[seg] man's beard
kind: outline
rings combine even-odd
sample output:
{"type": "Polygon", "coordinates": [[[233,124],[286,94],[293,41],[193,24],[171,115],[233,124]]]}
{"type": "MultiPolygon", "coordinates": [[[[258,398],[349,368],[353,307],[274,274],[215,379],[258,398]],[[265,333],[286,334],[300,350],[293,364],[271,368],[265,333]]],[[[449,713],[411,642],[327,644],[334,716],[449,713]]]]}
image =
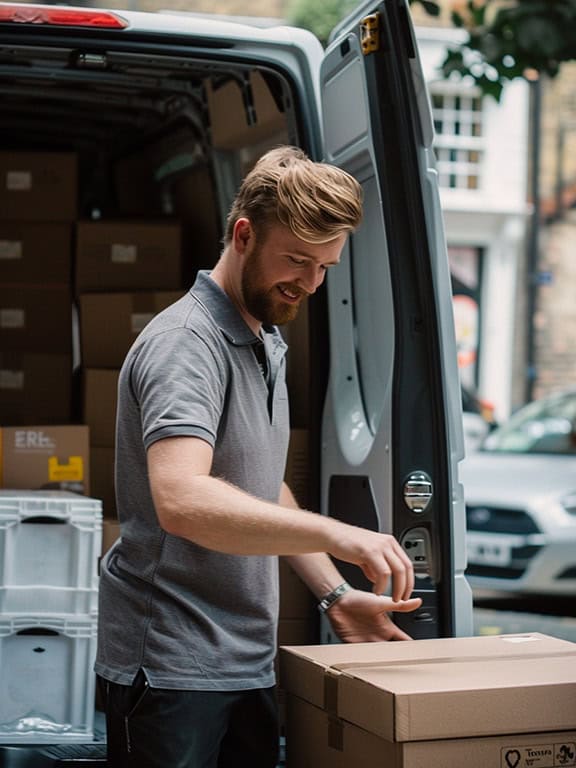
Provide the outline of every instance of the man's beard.
{"type": "Polygon", "coordinates": [[[254,250],[247,259],[242,277],[242,295],[246,308],[251,315],[265,325],[283,325],[293,320],[298,312],[299,304],[294,304],[283,301],[278,287],[263,288],[259,282],[259,278],[261,255],[260,250],[257,245],[254,250]]]}

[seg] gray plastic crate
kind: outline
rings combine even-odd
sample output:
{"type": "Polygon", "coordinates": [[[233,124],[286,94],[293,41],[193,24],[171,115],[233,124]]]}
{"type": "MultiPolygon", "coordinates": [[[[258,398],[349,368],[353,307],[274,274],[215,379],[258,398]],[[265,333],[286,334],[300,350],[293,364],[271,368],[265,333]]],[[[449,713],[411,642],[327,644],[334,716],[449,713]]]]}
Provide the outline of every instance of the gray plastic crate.
{"type": "Polygon", "coordinates": [[[96,651],[97,620],[41,616],[9,617],[0,615],[0,742],[9,744],[85,742],[93,739],[95,710],[95,674],[93,670],[96,651]]]}
{"type": "Polygon", "coordinates": [[[102,501],[65,491],[20,491],[0,490],[0,614],[76,614],[95,615],[97,611],[98,565],[102,543],[102,501]]]}

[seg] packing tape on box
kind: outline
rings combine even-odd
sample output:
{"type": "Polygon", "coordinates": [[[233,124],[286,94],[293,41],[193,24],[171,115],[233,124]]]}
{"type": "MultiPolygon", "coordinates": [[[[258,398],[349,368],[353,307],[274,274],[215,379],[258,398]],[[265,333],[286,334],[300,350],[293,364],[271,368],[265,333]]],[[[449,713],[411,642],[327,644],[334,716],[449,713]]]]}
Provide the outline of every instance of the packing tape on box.
{"type": "MultiPolygon", "coordinates": [[[[514,661],[538,660],[542,659],[542,654],[522,653],[524,654],[498,655],[487,655],[452,656],[440,658],[418,658],[402,660],[397,659],[391,660],[356,662],[344,662],[331,665],[324,670],[324,708],[329,716],[338,719],[339,707],[339,683],[343,675],[370,670],[379,671],[386,668],[393,668],[397,669],[402,667],[459,663],[481,662],[486,660],[507,662],[514,661]]],[[[546,658],[565,658],[576,662],[576,651],[567,651],[550,652],[546,654],[546,658]]]]}

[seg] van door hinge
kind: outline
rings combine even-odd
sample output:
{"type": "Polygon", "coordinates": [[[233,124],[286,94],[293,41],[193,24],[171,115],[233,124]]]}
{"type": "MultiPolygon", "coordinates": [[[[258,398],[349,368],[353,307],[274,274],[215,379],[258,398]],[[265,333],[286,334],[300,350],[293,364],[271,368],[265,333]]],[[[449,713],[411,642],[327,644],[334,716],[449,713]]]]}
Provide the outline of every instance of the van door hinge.
{"type": "Polygon", "coordinates": [[[366,55],[378,51],[380,45],[379,14],[371,14],[363,19],[360,24],[361,34],[361,45],[363,54],[366,55]]]}

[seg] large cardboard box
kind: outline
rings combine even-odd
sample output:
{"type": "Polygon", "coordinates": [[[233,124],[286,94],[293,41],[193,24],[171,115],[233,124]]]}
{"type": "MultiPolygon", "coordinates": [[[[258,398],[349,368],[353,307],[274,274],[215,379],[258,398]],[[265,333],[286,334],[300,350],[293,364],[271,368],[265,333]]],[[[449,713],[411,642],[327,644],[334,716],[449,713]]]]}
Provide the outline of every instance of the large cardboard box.
{"type": "Polygon", "coordinates": [[[46,352],[66,354],[72,354],[72,301],[69,287],[54,285],[16,285],[0,285],[0,348],[4,350],[46,352]]]}
{"type": "Polygon", "coordinates": [[[82,221],[78,223],[76,233],[75,281],[77,294],[100,291],[167,290],[179,290],[182,284],[181,263],[181,229],[179,223],[174,221],[152,222],[135,220],[125,221],[82,221]]]}
{"type": "Polygon", "coordinates": [[[72,414],[72,359],[70,355],[50,354],[39,352],[3,351],[0,347],[0,424],[8,426],[44,424],[58,425],[70,423],[72,414]]]}
{"type": "Polygon", "coordinates": [[[90,442],[92,446],[113,447],[115,440],[115,431],[117,396],[117,389],[119,373],[119,369],[84,369],[83,374],[83,387],[84,391],[83,406],[83,421],[90,429],[90,442]]]}
{"type": "Polygon", "coordinates": [[[576,644],[536,633],[522,635],[416,640],[402,642],[282,647],[280,651],[280,681],[289,696],[286,719],[288,768],[316,768],[321,765],[333,768],[444,768],[464,765],[468,768],[519,768],[576,765],[576,644]]]}
{"type": "Polygon", "coordinates": [[[149,321],[158,313],[183,295],[182,291],[159,291],[155,292],[125,293],[84,293],[80,298],[81,362],[85,368],[120,368],[131,345],[149,321]]]}
{"type": "Polygon", "coordinates": [[[63,283],[68,285],[71,281],[72,226],[64,222],[40,222],[4,221],[0,220],[0,270],[3,283],[46,284],[63,283]]]}
{"type": "Polygon", "coordinates": [[[205,81],[213,145],[218,148],[235,149],[273,139],[280,143],[287,137],[287,126],[285,114],[279,108],[266,82],[260,73],[252,72],[242,85],[235,80],[215,85],[211,80],[205,81]]]}
{"type": "Polygon", "coordinates": [[[7,489],[18,489],[31,490],[50,489],[69,490],[90,495],[89,436],[88,426],[82,425],[34,426],[0,427],[0,487],[7,489]]]}
{"type": "Polygon", "coordinates": [[[8,220],[49,221],[73,221],[77,216],[77,158],[74,153],[58,152],[15,152],[1,151],[0,156],[0,218],[8,220]]]}

